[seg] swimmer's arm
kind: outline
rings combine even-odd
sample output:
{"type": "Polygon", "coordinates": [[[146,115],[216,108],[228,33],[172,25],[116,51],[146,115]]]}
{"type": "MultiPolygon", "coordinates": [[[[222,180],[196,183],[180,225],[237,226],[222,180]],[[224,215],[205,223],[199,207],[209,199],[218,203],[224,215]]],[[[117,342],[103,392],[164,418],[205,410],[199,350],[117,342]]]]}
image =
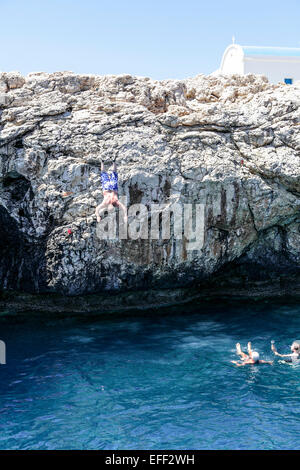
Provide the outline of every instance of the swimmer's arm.
{"type": "Polygon", "coordinates": [[[262,364],[268,364],[272,365],[273,363],[273,361],[271,361],[259,360],[259,363],[262,364]]]}
{"type": "Polygon", "coordinates": [[[290,357],[293,355],[291,354],[282,354],[278,353],[278,352],[275,347],[272,347],[272,352],[273,350],[274,355],[282,357],[290,357]]]}
{"type": "Polygon", "coordinates": [[[278,353],[278,352],[275,345],[274,346],[274,342],[271,347],[271,349],[274,354],[274,355],[282,357],[290,357],[293,355],[291,354],[286,354],[286,355],[278,353]]]}
{"type": "Polygon", "coordinates": [[[239,366],[243,366],[247,364],[245,363],[241,363],[237,361],[231,361],[232,363],[239,367],[239,366]]]}
{"type": "Polygon", "coordinates": [[[292,357],[292,354],[281,354],[276,351],[276,352],[273,353],[276,355],[282,357],[292,357]]]}

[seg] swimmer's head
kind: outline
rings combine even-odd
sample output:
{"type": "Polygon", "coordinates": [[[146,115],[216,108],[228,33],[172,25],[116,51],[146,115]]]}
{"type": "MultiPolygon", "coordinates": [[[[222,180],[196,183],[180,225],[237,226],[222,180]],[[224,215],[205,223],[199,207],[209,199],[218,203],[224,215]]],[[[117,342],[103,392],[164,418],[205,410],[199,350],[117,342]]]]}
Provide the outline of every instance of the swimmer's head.
{"type": "Polygon", "coordinates": [[[254,362],[258,362],[259,360],[259,353],[255,351],[252,351],[252,352],[251,356],[254,362]]]}
{"type": "Polygon", "coordinates": [[[294,352],[298,353],[299,355],[300,351],[300,341],[298,340],[297,340],[293,342],[291,346],[291,351],[294,352]]]}

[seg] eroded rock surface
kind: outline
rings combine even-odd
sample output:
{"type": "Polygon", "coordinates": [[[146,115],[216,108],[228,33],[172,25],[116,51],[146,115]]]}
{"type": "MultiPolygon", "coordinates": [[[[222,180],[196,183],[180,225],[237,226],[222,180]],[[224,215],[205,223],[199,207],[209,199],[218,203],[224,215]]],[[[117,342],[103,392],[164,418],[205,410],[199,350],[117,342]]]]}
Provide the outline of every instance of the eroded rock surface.
{"type": "Polygon", "coordinates": [[[190,79],[156,81],[142,77],[76,75],[69,72],[51,74],[37,73],[23,77],[17,73],[0,73],[0,221],[1,231],[0,254],[0,280],[3,288],[32,292],[55,292],[73,294],[183,287],[203,282],[230,271],[240,273],[244,283],[249,278],[261,281],[300,273],[300,137],[300,89],[298,85],[270,84],[264,76],[199,76],[190,79]],[[149,207],[154,203],[205,203],[205,238],[202,250],[187,251],[185,240],[99,240],[96,229],[95,208],[102,200],[99,165],[101,157],[106,161],[116,159],[119,172],[120,195],[126,196],[129,204],[142,203],[149,207]]]}

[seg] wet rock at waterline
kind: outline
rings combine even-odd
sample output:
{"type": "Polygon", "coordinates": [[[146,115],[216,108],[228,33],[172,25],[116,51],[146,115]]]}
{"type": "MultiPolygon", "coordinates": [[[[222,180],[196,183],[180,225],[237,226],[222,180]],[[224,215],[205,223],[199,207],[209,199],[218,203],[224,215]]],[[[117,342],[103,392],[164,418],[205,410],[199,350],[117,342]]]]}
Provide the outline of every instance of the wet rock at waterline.
{"type": "Polygon", "coordinates": [[[142,77],[76,75],[69,72],[51,74],[36,73],[23,77],[17,73],[0,73],[0,222],[1,230],[0,253],[0,279],[2,288],[37,293],[87,294],[141,289],[183,288],[221,280],[246,285],[249,279],[260,282],[298,275],[300,264],[300,157],[299,118],[300,86],[271,85],[264,76],[199,76],[190,79],[157,81],[142,77]],[[150,212],[151,204],[204,204],[204,245],[198,250],[188,249],[186,236],[176,239],[171,225],[171,239],[130,239],[102,240],[97,234],[95,208],[101,201],[100,158],[107,162],[116,158],[119,172],[119,195],[127,198],[128,206],[141,202],[150,212]]]}

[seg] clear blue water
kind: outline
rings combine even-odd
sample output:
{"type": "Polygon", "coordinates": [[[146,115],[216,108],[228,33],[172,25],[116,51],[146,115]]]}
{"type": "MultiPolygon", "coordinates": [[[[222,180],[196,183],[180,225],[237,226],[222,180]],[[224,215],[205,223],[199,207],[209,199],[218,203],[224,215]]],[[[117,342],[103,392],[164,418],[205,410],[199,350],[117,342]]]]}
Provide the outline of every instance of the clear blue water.
{"type": "Polygon", "coordinates": [[[235,358],[235,343],[239,340],[244,347],[249,339],[264,358],[271,359],[270,340],[276,338],[279,351],[287,352],[292,340],[300,338],[300,308],[294,305],[275,305],[262,303],[255,305],[199,305],[179,307],[168,315],[164,311],[157,311],[152,316],[105,319],[36,319],[24,322],[11,319],[1,323],[0,337],[7,343],[7,366],[0,365],[0,449],[300,449],[299,439],[300,423],[299,410],[300,366],[275,362],[273,366],[252,366],[237,368],[229,362],[235,358]]]}

